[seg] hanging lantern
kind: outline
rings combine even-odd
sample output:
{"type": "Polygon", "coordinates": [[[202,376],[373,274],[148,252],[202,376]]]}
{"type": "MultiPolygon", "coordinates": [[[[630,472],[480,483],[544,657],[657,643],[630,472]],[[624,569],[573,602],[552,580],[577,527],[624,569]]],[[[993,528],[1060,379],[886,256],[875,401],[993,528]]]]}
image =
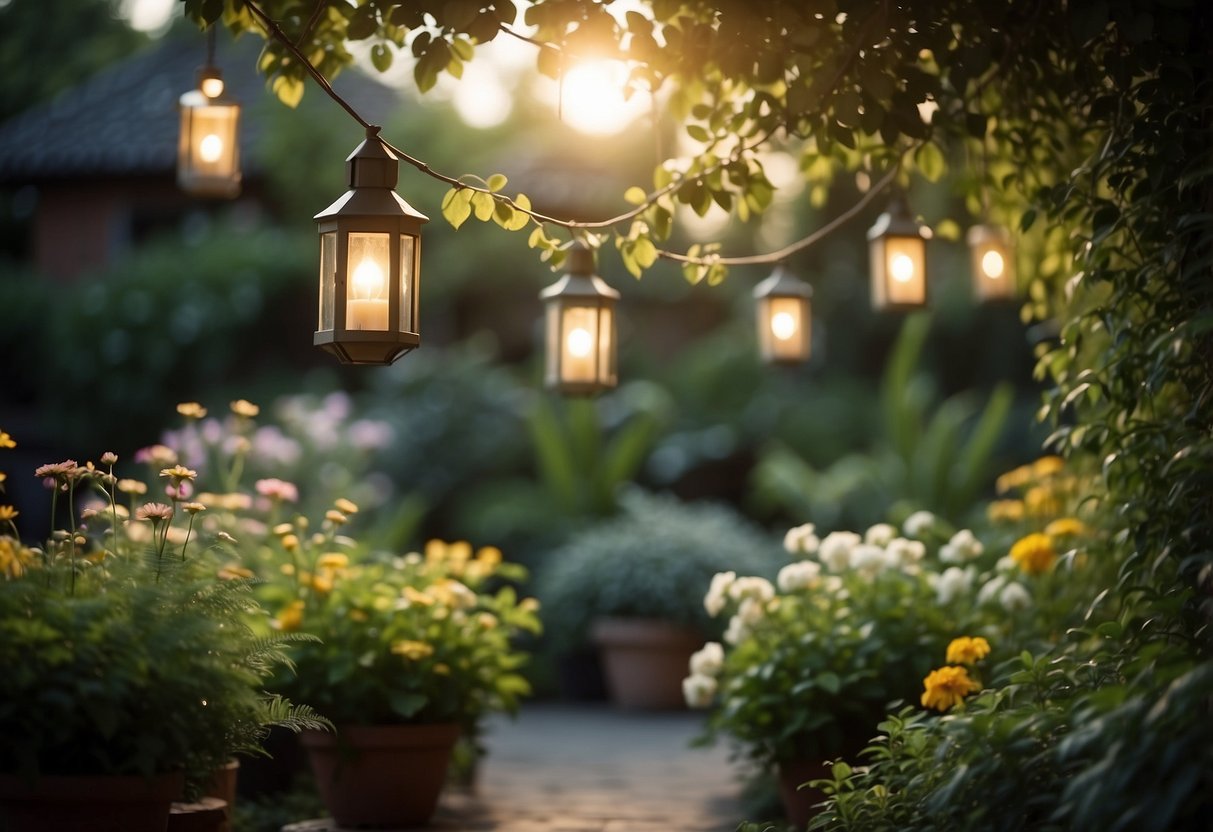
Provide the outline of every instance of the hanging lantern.
{"type": "Polygon", "coordinates": [[[1014,252],[1009,232],[1003,227],[986,225],[977,225],[969,229],[967,240],[971,254],[973,291],[976,299],[982,302],[1014,299],[1016,291],[1016,278],[1014,265],[1014,252]]]}
{"type": "Polygon", "coordinates": [[[421,225],[429,220],[395,194],[399,161],[378,137],[379,127],[368,127],[366,138],[347,159],[350,190],[315,217],[320,237],[319,318],[314,344],[336,355],[342,363],[388,365],[420,344],[417,323],[421,225]]]}
{"type": "Polygon", "coordinates": [[[220,72],[214,65],[214,29],[208,31],[208,63],[198,71],[198,88],[184,93],[179,100],[180,124],[177,173],[179,186],[187,193],[198,196],[230,199],[240,195],[241,175],[238,138],[240,107],[234,102],[224,97],[224,83],[220,72]]]}
{"type": "Polygon", "coordinates": [[[925,306],[927,293],[925,243],[930,231],[918,224],[901,199],[895,199],[869,230],[871,291],[873,308],[878,311],[887,309],[906,310],[925,306]]]}
{"type": "Polygon", "coordinates": [[[756,304],[758,337],[760,353],[764,361],[775,364],[804,362],[810,358],[812,288],[808,284],[791,274],[780,263],[771,275],[756,286],[753,293],[756,304]]]}
{"type": "Polygon", "coordinates": [[[582,243],[576,242],[570,251],[567,274],[539,294],[546,307],[546,354],[545,387],[568,394],[594,394],[617,385],[615,304],[620,295],[594,273],[594,252],[582,243]]]}

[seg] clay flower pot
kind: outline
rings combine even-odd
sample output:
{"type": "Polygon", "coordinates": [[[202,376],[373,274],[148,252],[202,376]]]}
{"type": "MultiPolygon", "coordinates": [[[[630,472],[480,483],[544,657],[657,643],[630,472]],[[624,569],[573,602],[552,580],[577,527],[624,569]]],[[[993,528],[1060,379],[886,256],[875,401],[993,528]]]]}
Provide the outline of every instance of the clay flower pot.
{"type": "Polygon", "coordinates": [[[626,709],[661,710],[686,708],[682,690],[682,680],[686,675],[691,654],[703,644],[703,636],[695,630],[657,619],[641,618],[604,618],[597,621],[592,630],[592,638],[601,651],[609,690],[615,703],[626,709]]]}
{"type": "Polygon", "coordinates": [[[799,829],[804,829],[817,813],[814,806],[826,799],[826,795],[818,789],[809,786],[799,787],[812,780],[827,779],[831,776],[830,767],[824,762],[806,759],[780,762],[778,770],[779,793],[786,817],[799,829]]]}
{"type": "Polygon", "coordinates": [[[457,724],[425,725],[339,726],[336,734],[316,731],[302,731],[301,740],[308,753],[321,797],[337,825],[342,827],[371,826],[400,828],[422,825],[433,815],[446,777],[452,749],[461,729],[457,724]]]}
{"type": "Polygon", "coordinates": [[[170,773],[148,778],[140,776],[43,776],[32,782],[16,775],[0,775],[0,828],[8,832],[165,832],[171,803],[182,795],[184,780],[181,773],[170,773]]]}

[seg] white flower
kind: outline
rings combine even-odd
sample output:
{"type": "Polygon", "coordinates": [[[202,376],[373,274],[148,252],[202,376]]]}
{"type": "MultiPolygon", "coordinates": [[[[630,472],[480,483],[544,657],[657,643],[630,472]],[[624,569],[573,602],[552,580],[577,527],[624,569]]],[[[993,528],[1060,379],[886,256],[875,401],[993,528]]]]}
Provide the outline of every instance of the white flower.
{"type": "Polygon", "coordinates": [[[707,612],[713,618],[719,615],[726,603],[728,590],[736,578],[736,573],[731,571],[716,574],[712,579],[707,593],[704,600],[704,605],[707,612]]]}
{"type": "Polygon", "coordinates": [[[844,592],[844,583],[842,577],[835,575],[829,575],[824,578],[822,582],[822,587],[827,594],[834,595],[841,597],[844,592]]]}
{"type": "Polygon", "coordinates": [[[999,596],[999,600],[1004,609],[1011,611],[1025,609],[1031,606],[1032,602],[1030,595],[1024,587],[1018,582],[1011,582],[1002,590],[999,596]]]}
{"type": "Polygon", "coordinates": [[[698,674],[692,674],[683,680],[682,685],[684,697],[688,706],[694,708],[706,708],[710,706],[717,690],[717,683],[715,679],[709,676],[698,674]]]}
{"type": "Polygon", "coordinates": [[[767,601],[774,597],[775,591],[773,586],[767,579],[759,577],[741,577],[732,581],[728,590],[729,597],[736,601],[742,601],[746,599],[755,599],[762,602],[767,601]]]}
{"type": "Polygon", "coordinates": [[[802,560],[783,567],[778,574],[776,582],[780,592],[787,593],[803,589],[811,589],[820,583],[821,566],[816,561],[802,560]]]}
{"type": "Polygon", "coordinates": [[[935,516],[931,513],[926,511],[918,511],[910,515],[905,521],[903,525],[904,532],[909,536],[915,538],[919,538],[935,524],[936,520],[935,516]]]}
{"type": "Polygon", "coordinates": [[[1013,573],[1018,571],[1018,566],[1012,558],[1008,555],[999,559],[995,565],[996,571],[1000,573],[1013,573]]]}
{"type": "Polygon", "coordinates": [[[986,604],[997,599],[1007,580],[1005,576],[999,575],[986,582],[979,591],[977,595],[977,600],[978,604],[986,604]]]}
{"type": "Polygon", "coordinates": [[[718,675],[723,666],[724,654],[722,645],[717,642],[709,642],[691,656],[689,666],[692,676],[701,676],[714,677],[718,675]]]}
{"type": "Polygon", "coordinates": [[[851,552],[850,561],[851,567],[866,577],[872,578],[888,566],[885,555],[885,550],[879,546],[867,544],[858,544],[851,552]]]}
{"type": "Polygon", "coordinates": [[[983,553],[985,547],[973,534],[970,529],[962,529],[952,536],[949,542],[940,549],[940,561],[947,563],[965,563],[975,559],[983,553]]]}
{"type": "Polygon", "coordinates": [[[935,584],[938,603],[947,605],[955,596],[969,592],[974,576],[972,570],[964,569],[957,567],[950,567],[939,576],[935,584]]]}
{"type": "Polygon", "coordinates": [[[732,645],[736,645],[743,641],[749,634],[749,629],[739,615],[734,615],[730,620],[727,628],[723,636],[724,641],[732,645]]]}
{"type": "Polygon", "coordinates": [[[870,544],[878,546],[887,546],[892,539],[897,536],[897,531],[895,527],[886,523],[882,523],[871,526],[864,535],[864,542],[870,544]]]}
{"type": "Polygon", "coordinates": [[[904,568],[909,567],[923,560],[926,554],[926,545],[920,541],[897,537],[888,542],[886,549],[891,566],[895,568],[904,568]]]}
{"type": "Polygon", "coordinates": [[[747,597],[742,600],[735,618],[740,620],[745,627],[750,628],[759,622],[765,617],[766,611],[764,602],[752,597],[747,597]]]}
{"type": "Polygon", "coordinates": [[[807,523],[788,530],[784,538],[783,544],[786,551],[791,554],[812,554],[816,552],[820,543],[815,533],[815,524],[807,523]]]}
{"type": "Polygon", "coordinates": [[[829,533],[821,542],[818,552],[818,558],[827,569],[833,572],[841,572],[850,567],[852,550],[861,543],[861,538],[856,533],[847,531],[829,533]]]}

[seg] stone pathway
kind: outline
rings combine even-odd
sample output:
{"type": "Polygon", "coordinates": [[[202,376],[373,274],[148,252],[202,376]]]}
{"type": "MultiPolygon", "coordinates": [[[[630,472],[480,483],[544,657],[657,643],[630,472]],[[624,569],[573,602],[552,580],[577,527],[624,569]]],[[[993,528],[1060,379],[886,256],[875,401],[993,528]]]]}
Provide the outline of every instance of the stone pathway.
{"type": "MultiPolygon", "coordinates": [[[[688,746],[699,731],[703,716],[697,713],[635,714],[598,707],[559,705],[526,706],[516,721],[503,720],[492,723],[486,742],[489,749],[474,793],[464,794],[447,790],[430,829],[448,832],[732,832],[743,818],[738,802],[740,788],[724,747],[701,749],[688,746]]],[[[306,832],[336,832],[330,824],[306,824],[306,832]]],[[[305,832],[305,824],[296,824],[291,832],[305,832]]]]}

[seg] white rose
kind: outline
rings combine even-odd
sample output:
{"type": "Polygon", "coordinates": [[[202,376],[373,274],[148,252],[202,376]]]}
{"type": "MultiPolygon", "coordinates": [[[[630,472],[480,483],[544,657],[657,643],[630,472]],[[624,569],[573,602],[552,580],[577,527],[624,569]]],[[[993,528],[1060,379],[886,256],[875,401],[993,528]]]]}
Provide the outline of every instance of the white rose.
{"type": "Polygon", "coordinates": [[[971,530],[961,529],[940,549],[940,561],[948,563],[965,563],[975,559],[983,553],[985,547],[973,534],[971,530]]]}
{"type": "Polygon", "coordinates": [[[999,559],[994,566],[999,573],[1012,573],[1017,571],[1018,567],[1014,560],[1008,555],[999,559]]]}
{"type": "Polygon", "coordinates": [[[971,570],[963,569],[959,567],[950,567],[939,576],[935,585],[938,604],[947,604],[958,595],[967,593],[970,589],[974,577],[971,570]]]}
{"type": "Polygon", "coordinates": [[[717,683],[715,679],[709,676],[698,674],[692,674],[683,680],[682,685],[684,697],[688,706],[694,708],[706,708],[710,706],[717,690],[717,683]]]}
{"type": "Polygon", "coordinates": [[[980,604],[985,604],[995,600],[999,597],[999,594],[1006,584],[1006,577],[998,575],[985,583],[979,591],[977,595],[977,602],[980,604]]]}
{"type": "Polygon", "coordinates": [[[935,524],[936,520],[935,516],[931,513],[926,511],[918,511],[910,515],[903,524],[903,530],[909,536],[915,538],[919,538],[935,524]]]}
{"type": "Polygon", "coordinates": [[[825,592],[831,595],[842,595],[844,584],[842,577],[835,575],[829,575],[824,578],[822,582],[822,586],[825,592]]]}
{"type": "Polygon", "coordinates": [[[766,611],[764,602],[752,597],[746,597],[741,601],[736,618],[740,619],[743,624],[748,628],[752,627],[759,622],[765,617],[766,611]]]}
{"type": "Polygon", "coordinates": [[[785,593],[793,592],[802,589],[814,588],[820,581],[821,566],[815,561],[804,560],[784,566],[778,574],[776,582],[780,592],[785,593]]]}
{"type": "Polygon", "coordinates": [[[692,675],[715,677],[722,669],[724,658],[723,646],[717,642],[709,642],[691,656],[689,667],[692,675]]]}
{"type": "Polygon", "coordinates": [[[821,542],[818,551],[818,558],[825,567],[833,572],[842,572],[850,567],[852,550],[861,542],[860,536],[853,532],[844,531],[830,533],[821,542]]]}
{"type": "Polygon", "coordinates": [[[736,645],[743,641],[749,634],[749,629],[739,615],[734,615],[730,620],[729,624],[723,636],[724,641],[732,645],[736,645]]]}
{"type": "Polygon", "coordinates": [[[897,537],[887,543],[887,551],[892,565],[896,567],[907,567],[922,561],[926,554],[926,545],[920,541],[897,537]]]}
{"type": "Polygon", "coordinates": [[[897,536],[897,531],[894,526],[886,523],[882,523],[874,525],[868,529],[864,536],[864,542],[870,544],[878,546],[887,546],[892,539],[897,536]]]}
{"type": "Polygon", "coordinates": [[[709,589],[704,599],[705,610],[713,618],[719,615],[726,603],[728,590],[736,578],[736,572],[730,571],[715,574],[711,581],[709,589]]]}
{"type": "Polygon", "coordinates": [[[1032,604],[1032,600],[1026,589],[1017,582],[1012,582],[1003,587],[998,599],[1005,610],[1012,611],[1029,608],[1032,604]]]}
{"type": "Polygon", "coordinates": [[[815,533],[815,524],[807,523],[788,530],[784,538],[784,547],[787,552],[794,555],[801,554],[812,554],[816,552],[820,542],[815,533]]]}
{"type": "Polygon", "coordinates": [[[866,577],[871,578],[885,569],[887,565],[885,550],[878,546],[867,544],[859,544],[851,551],[850,562],[852,568],[866,577]]]}
{"type": "Polygon", "coordinates": [[[732,599],[739,602],[749,598],[764,602],[774,597],[775,593],[774,587],[767,579],[759,577],[742,577],[734,580],[729,587],[728,594],[732,599]]]}

